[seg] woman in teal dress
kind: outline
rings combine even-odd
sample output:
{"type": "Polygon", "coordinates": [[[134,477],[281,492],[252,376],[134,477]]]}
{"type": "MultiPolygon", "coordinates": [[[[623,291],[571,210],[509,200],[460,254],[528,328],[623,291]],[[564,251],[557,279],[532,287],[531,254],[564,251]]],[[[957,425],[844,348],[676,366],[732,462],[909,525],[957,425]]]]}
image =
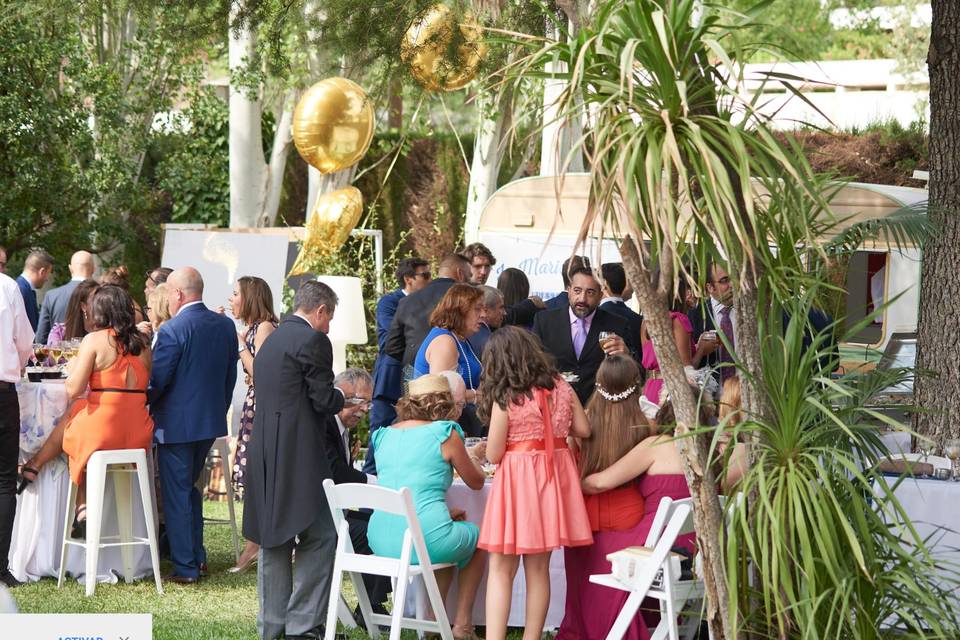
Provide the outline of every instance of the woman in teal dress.
{"type": "MultiPolygon", "coordinates": [[[[480,527],[464,520],[466,514],[460,510],[449,508],[446,503],[446,491],[451,485],[454,468],[468,486],[476,491],[483,487],[484,477],[479,461],[484,455],[482,444],[468,450],[465,446],[463,432],[450,418],[459,414],[459,403],[454,400],[448,381],[440,375],[426,375],[410,382],[408,394],[397,403],[398,420],[395,424],[377,430],[371,440],[377,459],[378,485],[393,489],[410,488],[431,563],[455,563],[459,568],[457,607],[453,622],[454,638],[472,640],[476,637],[472,623],[472,610],[485,565],[485,552],[476,549],[480,527]]],[[[368,528],[368,543],[375,554],[399,558],[406,527],[402,517],[378,511],[372,514],[368,528]]],[[[436,572],[441,594],[445,596],[453,577],[452,568],[436,572]]]]}

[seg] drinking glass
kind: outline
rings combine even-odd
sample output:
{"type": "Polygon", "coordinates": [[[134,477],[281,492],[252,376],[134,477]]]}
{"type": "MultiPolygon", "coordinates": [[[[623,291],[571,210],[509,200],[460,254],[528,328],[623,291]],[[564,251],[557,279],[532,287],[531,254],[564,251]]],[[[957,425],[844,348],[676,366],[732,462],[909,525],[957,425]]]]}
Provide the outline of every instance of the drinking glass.
{"type": "Polygon", "coordinates": [[[604,348],[607,341],[615,336],[616,334],[612,332],[605,331],[601,331],[598,338],[601,349],[604,348]]]}
{"type": "Polygon", "coordinates": [[[951,439],[946,441],[944,450],[945,454],[952,462],[951,466],[952,476],[955,481],[960,481],[960,467],[958,467],[958,459],[960,459],[960,439],[951,439]]]}
{"type": "Polygon", "coordinates": [[[48,349],[47,345],[43,344],[33,344],[33,350],[35,359],[37,366],[44,366],[46,359],[48,355],[48,349]]]}

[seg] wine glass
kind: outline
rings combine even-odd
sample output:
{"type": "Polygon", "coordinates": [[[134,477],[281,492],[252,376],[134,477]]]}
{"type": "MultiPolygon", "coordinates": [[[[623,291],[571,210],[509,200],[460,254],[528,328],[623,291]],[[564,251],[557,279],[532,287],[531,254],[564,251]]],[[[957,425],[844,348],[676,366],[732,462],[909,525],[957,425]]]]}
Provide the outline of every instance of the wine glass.
{"type": "Polygon", "coordinates": [[[955,481],[960,481],[960,468],[958,468],[958,459],[960,459],[960,439],[951,439],[946,441],[944,450],[945,454],[952,462],[951,468],[952,476],[955,481]]]}
{"type": "Polygon", "coordinates": [[[48,355],[48,349],[47,345],[43,344],[33,344],[33,350],[35,359],[37,366],[44,366],[46,359],[48,355]]]}
{"type": "Polygon", "coordinates": [[[601,349],[604,349],[607,341],[613,338],[616,334],[612,332],[604,331],[600,331],[599,334],[598,339],[601,349]]]}

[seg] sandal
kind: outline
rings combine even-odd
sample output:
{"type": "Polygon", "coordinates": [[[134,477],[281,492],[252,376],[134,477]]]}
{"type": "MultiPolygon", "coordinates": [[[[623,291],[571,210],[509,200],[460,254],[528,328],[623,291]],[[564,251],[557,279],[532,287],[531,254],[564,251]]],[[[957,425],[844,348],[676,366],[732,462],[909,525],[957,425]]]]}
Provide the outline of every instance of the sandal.
{"type": "Polygon", "coordinates": [[[76,510],[75,519],[71,531],[71,539],[86,539],[86,505],[79,505],[76,510]]]}
{"type": "Polygon", "coordinates": [[[457,640],[481,640],[476,634],[474,625],[453,625],[452,629],[453,637],[457,640]]]}
{"type": "Polygon", "coordinates": [[[22,494],[26,487],[36,480],[39,474],[39,470],[30,466],[28,462],[22,466],[19,475],[19,484],[16,493],[18,495],[22,494]],[[27,473],[31,474],[33,477],[27,477],[27,473]]]}

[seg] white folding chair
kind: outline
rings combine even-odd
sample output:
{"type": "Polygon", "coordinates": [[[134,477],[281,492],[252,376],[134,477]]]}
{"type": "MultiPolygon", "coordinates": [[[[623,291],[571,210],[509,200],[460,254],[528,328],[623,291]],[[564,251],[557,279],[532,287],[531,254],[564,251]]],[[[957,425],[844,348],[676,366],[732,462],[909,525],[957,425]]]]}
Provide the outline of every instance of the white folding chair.
{"type": "Polygon", "coordinates": [[[454,566],[450,564],[434,564],[430,562],[410,490],[405,487],[398,491],[371,485],[355,483],[337,484],[328,479],[323,482],[329,507],[338,532],[338,541],[334,565],[324,640],[333,640],[336,629],[337,613],[340,606],[343,573],[348,573],[356,594],[367,631],[371,638],[379,638],[379,625],[390,626],[390,640],[399,640],[401,628],[438,633],[445,640],[453,639],[444,604],[433,571],[454,566]],[[371,509],[405,517],[407,529],[404,535],[399,559],[372,555],[358,554],[353,550],[348,523],[342,512],[349,509],[371,509]],[[363,573],[390,577],[394,581],[393,612],[391,616],[373,613],[362,579],[363,573]],[[423,607],[418,606],[417,618],[404,617],[403,612],[408,582],[418,576],[423,577],[428,598],[436,620],[427,620],[420,617],[423,607]],[[412,564],[412,555],[415,551],[419,564],[412,564]]]}
{"type": "MultiPolygon", "coordinates": [[[[648,556],[638,561],[631,578],[625,581],[613,574],[590,575],[591,582],[631,593],[607,636],[607,640],[618,640],[624,636],[630,623],[638,613],[642,601],[647,597],[659,600],[661,613],[660,623],[651,635],[651,640],[679,640],[681,634],[676,619],[687,603],[702,600],[704,596],[703,582],[697,579],[680,580],[677,563],[670,561],[671,550],[679,536],[693,532],[692,499],[676,500],[662,498],[645,544],[651,551],[648,556]]],[[[685,617],[683,628],[685,638],[692,638],[699,623],[699,615],[685,617]]]]}
{"type": "Polygon", "coordinates": [[[232,481],[232,470],[230,462],[230,454],[229,435],[215,439],[212,449],[216,450],[220,459],[221,468],[226,490],[229,517],[225,519],[203,517],[204,524],[219,525],[227,525],[231,526],[232,539],[235,555],[235,562],[239,562],[241,552],[235,508],[235,496],[232,481]]]}

